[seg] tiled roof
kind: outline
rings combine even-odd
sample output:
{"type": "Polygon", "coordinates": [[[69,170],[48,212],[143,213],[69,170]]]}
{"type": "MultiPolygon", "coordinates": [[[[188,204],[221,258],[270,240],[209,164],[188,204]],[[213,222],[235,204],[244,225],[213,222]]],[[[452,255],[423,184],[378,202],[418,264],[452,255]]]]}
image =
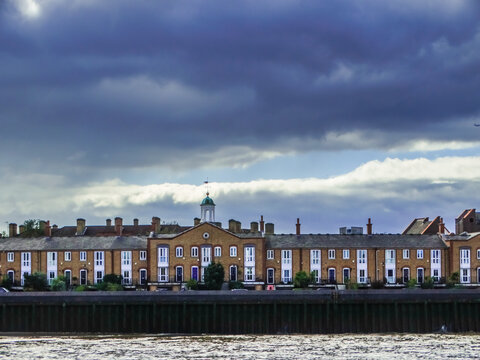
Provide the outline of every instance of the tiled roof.
{"type": "Polygon", "coordinates": [[[55,237],[49,238],[45,237],[35,238],[8,238],[0,239],[0,251],[28,251],[51,250],[98,250],[143,249],[147,249],[147,237],[125,236],[120,237],[114,236],[77,236],[75,237],[55,237]]]}
{"type": "Polygon", "coordinates": [[[430,222],[428,217],[423,217],[425,218],[418,218],[414,219],[410,225],[404,230],[403,234],[407,235],[407,234],[411,235],[416,234],[422,234],[423,231],[430,225],[432,221],[431,220],[430,222]]]}
{"type": "Polygon", "coordinates": [[[440,236],[436,235],[412,235],[390,234],[358,235],[323,234],[299,235],[290,234],[286,235],[266,235],[266,248],[278,249],[299,248],[379,248],[387,249],[388,248],[434,248],[439,249],[447,247],[440,236]]]}

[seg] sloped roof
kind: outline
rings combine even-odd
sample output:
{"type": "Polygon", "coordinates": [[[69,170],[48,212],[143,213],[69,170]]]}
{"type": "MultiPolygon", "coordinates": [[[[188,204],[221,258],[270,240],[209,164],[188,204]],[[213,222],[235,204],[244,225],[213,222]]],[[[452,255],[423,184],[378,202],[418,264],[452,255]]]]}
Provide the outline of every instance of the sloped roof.
{"type": "Polygon", "coordinates": [[[283,235],[266,235],[266,247],[271,249],[306,248],[382,248],[420,248],[418,249],[432,248],[439,249],[447,247],[440,236],[436,235],[414,235],[392,234],[356,235],[330,234],[323,234],[297,235],[291,234],[283,235]]]}
{"type": "Polygon", "coordinates": [[[55,237],[49,238],[45,237],[35,238],[4,238],[0,239],[0,251],[29,251],[52,250],[120,250],[137,249],[142,250],[147,248],[147,237],[125,236],[120,237],[116,236],[78,236],[76,237],[55,237]]]}

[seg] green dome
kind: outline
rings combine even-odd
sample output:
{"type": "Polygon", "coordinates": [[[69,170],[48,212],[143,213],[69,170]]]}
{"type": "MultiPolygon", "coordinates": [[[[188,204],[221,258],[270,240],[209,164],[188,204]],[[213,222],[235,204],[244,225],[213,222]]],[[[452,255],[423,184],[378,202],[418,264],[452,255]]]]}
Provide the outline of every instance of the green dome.
{"type": "Polygon", "coordinates": [[[209,197],[209,193],[207,193],[207,195],[203,200],[201,204],[202,205],[211,205],[215,206],[215,204],[213,200],[209,197]]]}

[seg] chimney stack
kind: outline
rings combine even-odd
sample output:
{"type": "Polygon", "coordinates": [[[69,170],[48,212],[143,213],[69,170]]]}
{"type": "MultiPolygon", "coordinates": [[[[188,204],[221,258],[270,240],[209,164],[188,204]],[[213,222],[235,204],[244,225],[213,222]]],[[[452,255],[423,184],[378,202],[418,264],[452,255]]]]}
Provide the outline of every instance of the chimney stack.
{"type": "Polygon", "coordinates": [[[258,226],[259,226],[258,222],[251,222],[250,225],[250,232],[254,233],[259,231],[258,228],[259,230],[258,226]]]}
{"type": "Polygon", "coordinates": [[[239,233],[241,233],[242,232],[241,227],[241,223],[240,221],[236,221],[236,231],[234,232],[239,233]]]}
{"type": "Polygon", "coordinates": [[[265,226],[265,234],[274,234],[274,224],[272,223],[266,223],[265,226]]]}
{"type": "Polygon", "coordinates": [[[51,237],[52,234],[51,229],[50,222],[49,219],[46,223],[45,230],[45,236],[47,237],[51,237]]]}
{"type": "Polygon", "coordinates": [[[53,230],[57,230],[58,229],[58,225],[56,224],[55,223],[52,227],[53,230]]]}
{"type": "Polygon", "coordinates": [[[114,222],[115,220],[115,231],[118,237],[122,235],[123,227],[123,219],[119,217],[115,217],[114,222]]]}
{"type": "Polygon", "coordinates": [[[263,234],[265,231],[265,225],[263,217],[263,215],[261,215],[260,224],[260,230],[263,234]]]}
{"type": "Polygon", "coordinates": [[[233,233],[237,232],[236,231],[236,220],[232,219],[229,220],[229,225],[228,230],[233,233]]]}
{"type": "Polygon", "coordinates": [[[196,226],[200,224],[201,220],[200,218],[196,217],[194,219],[194,226],[196,226]]]}
{"type": "Polygon", "coordinates": [[[367,228],[367,233],[368,235],[372,235],[372,227],[371,218],[368,218],[368,223],[366,224],[367,228]]]}
{"type": "Polygon", "coordinates": [[[139,222],[138,218],[134,218],[136,219],[133,219],[133,224],[136,228],[137,227],[139,226],[139,222]]]}
{"type": "Polygon", "coordinates": [[[300,229],[301,225],[299,221],[299,218],[297,218],[296,229],[296,235],[300,235],[301,234],[301,230],[300,229]]]}
{"type": "Polygon", "coordinates": [[[445,232],[445,225],[443,221],[443,218],[440,218],[439,227],[439,234],[444,234],[445,232]]]}
{"type": "Polygon", "coordinates": [[[160,233],[160,221],[161,221],[159,217],[152,217],[152,231],[157,234],[160,233]]]}
{"type": "Polygon", "coordinates": [[[17,224],[15,223],[10,223],[9,226],[9,237],[15,237],[17,234],[17,224]]]}
{"type": "Polygon", "coordinates": [[[25,229],[25,225],[20,225],[19,228],[19,234],[20,234],[24,233],[25,229]]]}
{"type": "Polygon", "coordinates": [[[83,234],[85,230],[86,223],[85,219],[81,218],[78,218],[77,221],[77,228],[76,235],[78,236],[83,235],[83,234]]]}

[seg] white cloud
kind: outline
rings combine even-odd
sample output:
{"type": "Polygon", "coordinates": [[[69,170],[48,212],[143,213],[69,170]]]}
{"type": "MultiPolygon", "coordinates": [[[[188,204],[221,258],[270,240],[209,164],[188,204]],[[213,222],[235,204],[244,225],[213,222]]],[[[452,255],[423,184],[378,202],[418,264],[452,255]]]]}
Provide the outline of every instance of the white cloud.
{"type": "Polygon", "coordinates": [[[38,17],[41,13],[41,8],[40,6],[36,0],[15,0],[14,2],[21,13],[24,16],[28,18],[34,18],[38,17]]]}

